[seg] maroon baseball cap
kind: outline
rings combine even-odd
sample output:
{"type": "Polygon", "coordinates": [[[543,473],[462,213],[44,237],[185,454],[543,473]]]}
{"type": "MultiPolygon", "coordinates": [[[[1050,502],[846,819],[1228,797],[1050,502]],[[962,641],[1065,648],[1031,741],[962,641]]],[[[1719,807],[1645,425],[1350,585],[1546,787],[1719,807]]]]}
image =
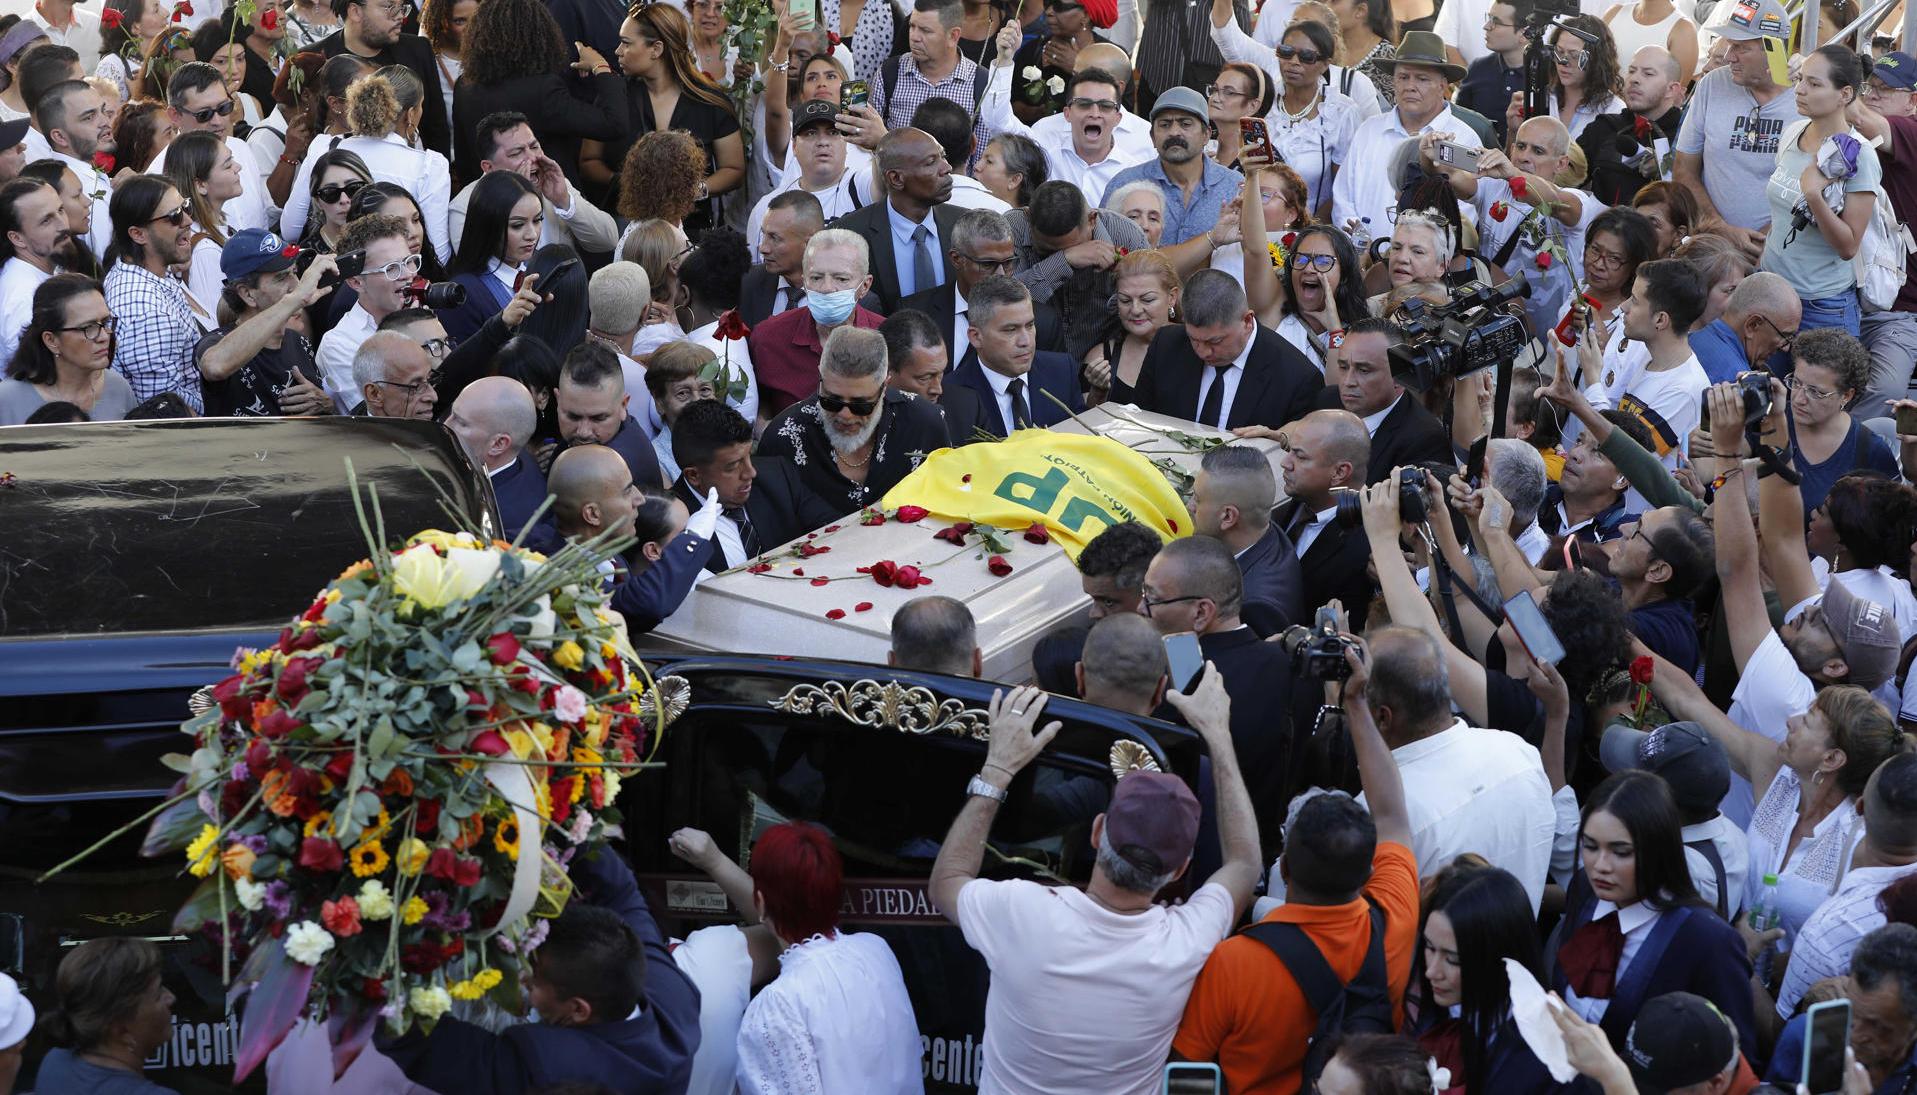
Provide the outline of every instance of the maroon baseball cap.
{"type": "Polygon", "coordinates": [[[1199,802],[1180,778],[1164,773],[1135,770],[1125,775],[1117,784],[1105,816],[1104,835],[1113,851],[1139,869],[1153,875],[1178,869],[1192,854],[1200,818],[1199,802]]]}

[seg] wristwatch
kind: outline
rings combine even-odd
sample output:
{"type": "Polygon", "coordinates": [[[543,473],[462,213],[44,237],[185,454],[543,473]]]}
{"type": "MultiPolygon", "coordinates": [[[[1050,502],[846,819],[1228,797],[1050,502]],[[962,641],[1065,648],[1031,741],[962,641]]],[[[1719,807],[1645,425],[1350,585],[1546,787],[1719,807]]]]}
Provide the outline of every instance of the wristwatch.
{"type": "Polygon", "coordinates": [[[1001,804],[1007,801],[1008,795],[1006,791],[991,784],[978,775],[974,775],[967,784],[966,791],[968,796],[977,796],[989,798],[1001,804]]]}

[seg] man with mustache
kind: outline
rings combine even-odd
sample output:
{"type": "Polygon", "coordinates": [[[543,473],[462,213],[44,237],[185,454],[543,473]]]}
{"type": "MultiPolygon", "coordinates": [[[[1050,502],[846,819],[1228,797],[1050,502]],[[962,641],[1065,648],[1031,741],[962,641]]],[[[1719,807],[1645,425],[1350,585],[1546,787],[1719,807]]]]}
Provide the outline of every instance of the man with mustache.
{"type": "Polygon", "coordinates": [[[1159,247],[1168,248],[1209,232],[1217,223],[1222,207],[1243,185],[1243,176],[1237,171],[1221,166],[1203,153],[1210,136],[1208,113],[1205,97],[1188,87],[1175,87],[1161,94],[1150,111],[1152,137],[1158,157],[1116,173],[1106,188],[1101,205],[1110,206],[1118,190],[1135,181],[1154,182],[1163,194],[1166,214],[1159,247]]]}

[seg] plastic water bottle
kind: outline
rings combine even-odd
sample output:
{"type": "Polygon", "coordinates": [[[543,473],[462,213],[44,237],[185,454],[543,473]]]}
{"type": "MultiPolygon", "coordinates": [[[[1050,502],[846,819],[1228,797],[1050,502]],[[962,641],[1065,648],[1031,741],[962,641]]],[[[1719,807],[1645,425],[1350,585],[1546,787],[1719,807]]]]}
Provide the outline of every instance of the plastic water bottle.
{"type": "MultiPolygon", "coordinates": [[[[1765,932],[1777,927],[1781,921],[1777,875],[1768,873],[1761,878],[1763,885],[1757,900],[1753,902],[1747,914],[1750,927],[1759,932],[1765,932]]],[[[1756,958],[1756,971],[1762,981],[1768,984],[1773,956],[1781,940],[1766,945],[1756,958]]]]}

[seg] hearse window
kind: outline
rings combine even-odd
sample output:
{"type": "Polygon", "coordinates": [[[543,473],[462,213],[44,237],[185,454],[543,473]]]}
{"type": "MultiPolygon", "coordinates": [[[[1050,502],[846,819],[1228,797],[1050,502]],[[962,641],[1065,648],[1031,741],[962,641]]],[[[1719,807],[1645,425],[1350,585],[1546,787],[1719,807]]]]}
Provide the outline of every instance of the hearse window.
{"type": "MultiPolygon", "coordinates": [[[[852,726],[838,720],[795,718],[742,719],[716,713],[704,719],[693,712],[671,730],[696,744],[689,759],[699,775],[691,809],[698,823],[742,863],[756,837],[772,824],[795,819],[816,822],[831,832],[845,860],[847,877],[927,876],[949,826],[964,803],[966,782],[981,766],[984,744],[950,737],[924,737],[852,726]]],[[[1110,772],[1049,754],[1022,773],[996,820],[981,873],[986,877],[1081,883],[1089,881],[1094,855],[1090,842],[1091,822],[1109,803],[1110,772]]]]}

